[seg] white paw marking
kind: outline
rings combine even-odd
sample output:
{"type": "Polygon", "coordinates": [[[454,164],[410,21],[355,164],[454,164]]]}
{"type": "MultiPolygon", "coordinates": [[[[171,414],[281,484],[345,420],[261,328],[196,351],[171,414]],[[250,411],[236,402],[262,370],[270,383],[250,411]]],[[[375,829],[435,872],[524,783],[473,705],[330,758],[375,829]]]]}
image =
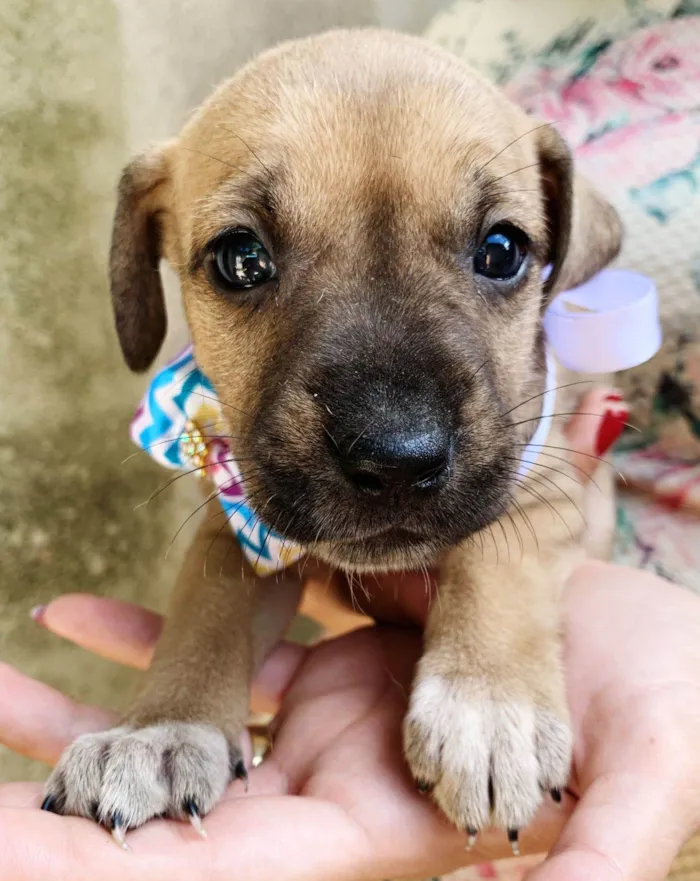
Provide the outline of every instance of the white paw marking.
{"type": "Polygon", "coordinates": [[[531,821],[542,799],[543,790],[565,786],[568,777],[571,752],[571,735],[568,725],[549,711],[540,709],[531,702],[492,698],[484,685],[467,680],[455,681],[436,676],[428,676],[418,680],[413,692],[404,730],[407,760],[416,779],[433,787],[433,796],[448,818],[461,829],[481,830],[492,824],[505,829],[520,829],[531,821]]]}

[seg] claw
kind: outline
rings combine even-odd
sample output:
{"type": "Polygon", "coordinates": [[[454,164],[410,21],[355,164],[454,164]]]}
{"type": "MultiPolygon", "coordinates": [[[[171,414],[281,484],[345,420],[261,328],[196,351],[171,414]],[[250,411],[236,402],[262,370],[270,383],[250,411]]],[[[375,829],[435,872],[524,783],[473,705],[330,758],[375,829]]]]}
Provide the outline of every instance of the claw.
{"type": "Polygon", "coordinates": [[[236,763],[233,770],[233,775],[234,779],[243,781],[245,792],[248,793],[248,784],[249,780],[247,770],[243,759],[241,758],[236,763]]]}
{"type": "Polygon", "coordinates": [[[58,813],[57,799],[51,795],[47,795],[44,799],[41,805],[41,810],[44,811],[54,813],[58,813]]]}
{"type": "Polygon", "coordinates": [[[550,792],[553,801],[558,804],[562,802],[562,794],[560,788],[553,788],[550,792]]]}
{"type": "Polygon", "coordinates": [[[468,827],[467,830],[468,837],[467,842],[465,849],[468,852],[472,850],[476,842],[478,833],[477,829],[473,827],[468,827]]]}
{"type": "Polygon", "coordinates": [[[519,841],[518,839],[519,833],[517,829],[509,829],[507,835],[508,833],[508,839],[511,845],[512,853],[513,851],[514,856],[520,856],[519,841]]]}
{"type": "Polygon", "coordinates": [[[126,840],[126,830],[121,815],[117,813],[113,813],[110,818],[110,827],[111,835],[116,844],[124,851],[129,851],[130,848],[126,840]]]}
{"type": "Polygon", "coordinates": [[[207,833],[203,825],[202,819],[196,803],[192,798],[184,803],[184,810],[189,817],[189,821],[194,829],[201,838],[206,839],[207,837],[207,833]]]}
{"type": "Polygon", "coordinates": [[[433,789],[433,785],[428,782],[424,780],[417,780],[415,785],[418,792],[422,795],[431,793],[433,789]]]}

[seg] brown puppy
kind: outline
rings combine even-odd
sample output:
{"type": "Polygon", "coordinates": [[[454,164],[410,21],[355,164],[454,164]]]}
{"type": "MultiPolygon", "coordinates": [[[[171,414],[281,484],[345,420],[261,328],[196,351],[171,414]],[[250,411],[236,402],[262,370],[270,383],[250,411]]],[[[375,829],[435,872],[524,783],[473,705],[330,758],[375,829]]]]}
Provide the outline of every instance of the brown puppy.
{"type": "MultiPolygon", "coordinates": [[[[410,768],[453,822],[473,835],[490,822],[515,831],[531,819],[544,791],[566,785],[572,747],[562,673],[558,604],[562,586],[582,547],[584,526],[576,510],[583,494],[562,451],[517,479],[521,452],[536,428],[544,385],[544,346],[540,318],[553,291],[583,282],[617,254],[621,233],[614,211],[573,173],[569,151],[552,128],[536,125],[461,61],[417,39],[376,31],[338,32],[282,46],[258,58],[215,92],[175,140],[134,160],[123,173],[115,225],[111,269],[116,324],[126,360],[133,370],[147,369],[159,351],[167,327],[158,264],[163,257],[178,271],[198,363],[226,404],[232,444],[258,512],[325,565],[360,572],[438,566],[440,591],[429,621],[405,726],[405,750],[410,768]],[[540,275],[548,263],[554,270],[544,287],[540,275]]],[[[225,534],[214,544],[206,578],[202,564],[219,523],[207,521],[189,552],[167,627],[142,691],[119,730],[83,737],[67,750],[48,784],[49,808],[94,817],[124,830],[163,813],[175,817],[210,811],[232,776],[246,775],[238,742],[246,720],[251,672],[289,621],[300,592],[296,566],[283,581],[256,578],[225,534]]],[[[574,404],[569,389],[557,410],[568,412],[574,404]]],[[[547,444],[566,446],[554,428],[547,444]]]]}

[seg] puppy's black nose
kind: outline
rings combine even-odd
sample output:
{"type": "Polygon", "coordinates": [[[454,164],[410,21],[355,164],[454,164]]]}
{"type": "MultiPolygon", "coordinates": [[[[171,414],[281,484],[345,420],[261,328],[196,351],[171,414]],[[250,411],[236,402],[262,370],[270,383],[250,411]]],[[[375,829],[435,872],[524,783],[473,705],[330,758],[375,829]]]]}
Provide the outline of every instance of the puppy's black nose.
{"type": "Polygon", "coordinates": [[[419,428],[399,430],[395,429],[389,433],[369,429],[355,438],[338,444],[337,453],[342,471],[350,483],[365,494],[378,495],[425,491],[440,486],[445,480],[450,462],[451,440],[449,431],[439,424],[423,425],[419,428]]]}

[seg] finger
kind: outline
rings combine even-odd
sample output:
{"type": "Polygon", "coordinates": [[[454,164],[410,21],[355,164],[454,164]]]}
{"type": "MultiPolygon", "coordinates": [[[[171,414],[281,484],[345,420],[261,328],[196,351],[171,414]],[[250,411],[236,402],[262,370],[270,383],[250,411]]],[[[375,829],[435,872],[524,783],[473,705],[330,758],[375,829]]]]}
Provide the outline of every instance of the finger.
{"type": "Polygon", "coordinates": [[[629,410],[620,393],[611,388],[590,390],[583,398],[575,415],[570,418],[564,430],[570,449],[577,451],[570,457],[577,470],[591,478],[599,466],[599,459],[606,454],[621,434],[629,416],[629,410]]]}
{"type": "Polygon", "coordinates": [[[664,881],[672,862],[690,830],[685,829],[678,812],[668,810],[671,794],[661,790],[662,782],[636,773],[602,776],[587,790],[546,861],[528,876],[528,881],[624,881],[632,878],[636,881],[664,881]]]}
{"type": "Polygon", "coordinates": [[[87,650],[123,665],[145,670],[150,664],[155,646],[163,627],[163,618],[159,615],[136,605],[118,600],[98,597],[87,594],[67,594],[34,611],[32,616],[41,626],[87,650]]]}
{"type": "Polygon", "coordinates": [[[292,642],[281,642],[269,655],[255,678],[252,686],[251,701],[253,712],[275,712],[279,706],[290,685],[308,657],[309,651],[307,647],[292,642]]]}
{"type": "MultiPolygon", "coordinates": [[[[95,881],[173,881],[199,879],[226,881],[234,876],[256,881],[283,878],[293,881],[350,881],[357,878],[427,876],[434,870],[444,874],[467,864],[506,856],[509,851],[503,834],[485,833],[488,843],[471,855],[464,851],[464,836],[442,821],[409,818],[408,829],[391,825],[391,834],[378,835],[350,810],[319,798],[256,793],[256,798],[229,797],[207,815],[207,843],[199,841],[187,824],[157,819],[130,833],[131,854],[112,846],[105,830],[90,821],[24,809],[29,801],[39,799],[39,786],[27,785],[0,786],[0,848],[3,876],[16,881],[95,881]]],[[[526,852],[539,852],[551,843],[557,823],[549,823],[540,834],[525,837],[526,852]]],[[[251,773],[251,786],[255,788],[255,772],[251,773]]]]}
{"type": "Polygon", "coordinates": [[[43,798],[43,784],[39,783],[6,783],[0,785],[0,808],[26,809],[35,810],[41,805],[43,798]]]}
{"type": "Polygon", "coordinates": [[[107,711],[75,702],[59,692],[22,674],[5,664],[0,664],[0,742],[12,750],[33,759],[50,764],[54,764],[65,747],[80,734],[104,729],[114,722],[114,716],[107,711]]]}

